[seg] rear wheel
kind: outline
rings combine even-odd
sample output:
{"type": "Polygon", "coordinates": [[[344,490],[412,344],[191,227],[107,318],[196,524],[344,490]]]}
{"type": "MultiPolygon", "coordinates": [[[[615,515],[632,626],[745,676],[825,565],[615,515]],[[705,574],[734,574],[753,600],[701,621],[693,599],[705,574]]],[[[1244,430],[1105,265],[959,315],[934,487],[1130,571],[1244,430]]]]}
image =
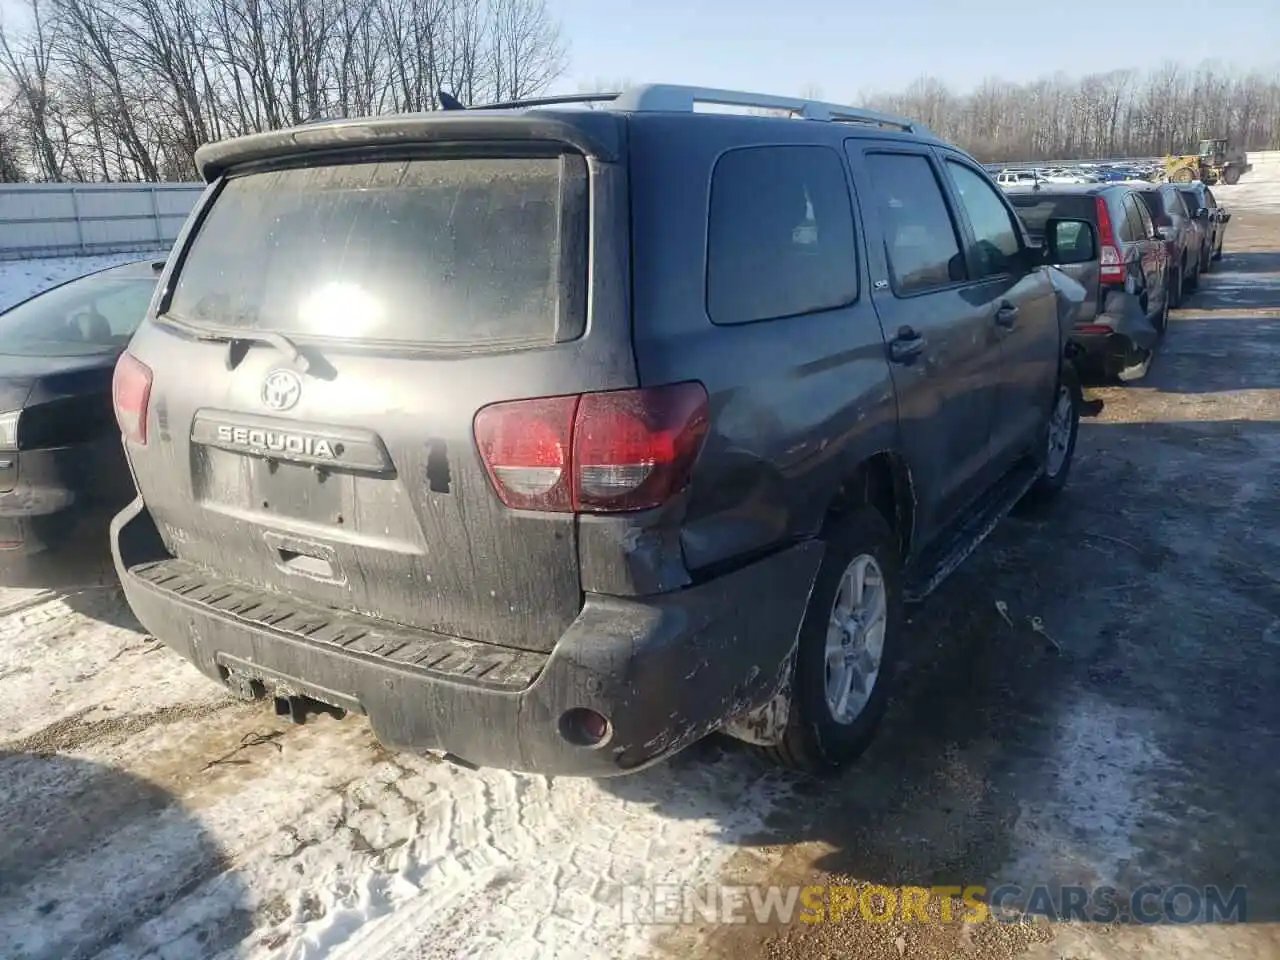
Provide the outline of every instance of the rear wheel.
{"type": "Polygon", "coordinates": [[[1080,414],[1083,403],[1083,393],[1077,376],[1070,364],[1063,364],[1052,410],[1046,428],[1046,445],[1044,466],[1041,474],[1020,505],[1033,508],[1046,505],[1057,497],[1065,486],[1073,460],[1078,434],[1080,414]]]}
{"type": "Polygon", "coordinates": [[[1166,289],[1162,297],[1162,304],[1156,316],[1153,321],[1153,325],[1160,336],[1164,336],[1168,327],[1170,308],[1171,307],[1169,291],[1166,289]]]}
{"type": "Polygon", "coordinates": [[[1233,185],[1237,184],[1240,178],[1240,172],[1238,168],[1230,166],[1223,170],[1222,175],[1224,182],[1228,185],[1233,185]]]}
{"type": "Polygon", "coordinates": [[[1177,268],[1172,273],[1168,295],[1171,307],[1176,308],[1180,306],[1182,301],[1184,285],[1183,282],[1183,273],[1181,268],[1177,268]]]}
{"type": "Polygon", "coordinates": [[[1187,167],[1183,167],[1175,172],[1172,178],[1174,182],[1181,183],[1190,183],[1194,178],[1191,169],[1187,167]]]}
{"type": "Polygon", "coordinates": [[[871,506],[863,506],[834,523],[826,538],[827,552],[818,574],[801,629],[791,689],[788,722],[780,744],[761,750],[775,763],[810,774],[830,773],[859,756],[869,745],[886,707],[892,670],[897,652],[903,620],[899,546],[885,517],[871,506]]]}
{"type": "Polygon", "coordinates": [[[1182,289],[1187,292],[1192,292],[1198,287],[1198,270],[1189,270],[1185,258],[1180,273],[1182,281],[1182,289]]]}

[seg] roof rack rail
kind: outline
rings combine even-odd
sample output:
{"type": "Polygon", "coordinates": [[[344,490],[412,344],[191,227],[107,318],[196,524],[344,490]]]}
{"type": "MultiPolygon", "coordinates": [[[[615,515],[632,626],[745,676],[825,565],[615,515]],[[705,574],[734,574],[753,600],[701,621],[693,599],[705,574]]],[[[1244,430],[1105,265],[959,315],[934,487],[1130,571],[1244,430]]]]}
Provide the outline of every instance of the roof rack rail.
{"type": "Polygon", "coordinates": [[[469,110],[496,110],[607,102],[616,110],[641,113],[664,112],[695,113],[698,104],[764,109],[779,111],[806,119],[839,122],[852,122],[895,128],[909,133],[930,134],[929,128],[908,118],[873,110],[808,99],[712,88],[666,84],[648,84],[630,88],[622,92],[560,95],[470,106],[469,110]]]}
{"type": "Polygon", "coordinates": [[[469,110],[496,110],[563,105],[571,105],[577,103],[585,103],[613,101],[619,97],[620,93],[586,93],[571,95],[559,95],[493,103],[477,104],[465,108],[469,110]]]}
{"type": "Polygon", "coordinates": [[[721,106],[734,106],[782,111],[807,119],[827,121],[863,123],[896,128],[909,133],[929,133],[924,125],[904,117],[878,111],[797,97],[788,97],[731,90],[666,84],[651,84],[632,88],[618,95],[612,104],[615,109],[634,112],[695,112],[699,103],[721,106]]]}

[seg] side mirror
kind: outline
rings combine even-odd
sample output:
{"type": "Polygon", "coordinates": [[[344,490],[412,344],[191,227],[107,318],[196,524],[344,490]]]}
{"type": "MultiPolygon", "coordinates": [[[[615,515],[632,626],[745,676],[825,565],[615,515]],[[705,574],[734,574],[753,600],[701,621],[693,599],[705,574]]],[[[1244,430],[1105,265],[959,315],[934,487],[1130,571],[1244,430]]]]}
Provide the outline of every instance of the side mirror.
{"type": "Polygon", "coordinates": [[[1229,222],[1231,218],[1231,213],[1224,211],[1220,212],[1220,222],[1225,223],[1229,222]]]}
{"type": "Polygon", "coordinates": [[[1098,257],[1097,233],[1094,225],[1085,220],[1060,218],[1051,218],[1046,222],[1043,245],[1043,260],[1050,265],[1062,266],[1092,262],[1098,257]]]}

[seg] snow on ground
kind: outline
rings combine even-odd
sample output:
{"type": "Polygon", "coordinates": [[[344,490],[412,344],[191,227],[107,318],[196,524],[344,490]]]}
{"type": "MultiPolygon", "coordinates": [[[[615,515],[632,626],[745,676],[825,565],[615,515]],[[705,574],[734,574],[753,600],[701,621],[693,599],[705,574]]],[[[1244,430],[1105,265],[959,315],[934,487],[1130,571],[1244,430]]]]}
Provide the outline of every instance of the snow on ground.
{"type": "MultiPolygon", "coordinates": [[[[149,256],[145,251],[128,253],[106,254],[83,257],[66,257],[8,261],[0,261],[0,311],[42,290],[82,275],[149,256]]],[[[164,256],[162,252],[151,256],[164,256]]]]}
{"type": "Polygon", "coordinates": [[[1253,212],[1268,213],[1280,212],[1280,165],[1265,165],[1256,168],[1243,176],[1240,182],[1235,185],[1220,184],[1212,188],[1214,194],[1220,203],[1229,210],[1247,208],[1253,212]]]}
{"type": "Polygon", "coordinates": [[[242,705],[162,646],[131,629],[120,595],[110,590],[84,590],[0,618],[0,782],[8,799],[0,808],[0,836],[20,839],[0,853],[0,955],[6,958],[137,957],[413,958],[455,956],[612,958],[646,951],[646,929],[622,924],[622,884],[710,882],[749,832],[758,830],[783,785],[779,776],[740,754],[703,752],[616,783],[465,770],[436,759],[387,754],[374,742],[364,720],[323,718],[298,728],[276,718],[262,704],[242,705]]]}

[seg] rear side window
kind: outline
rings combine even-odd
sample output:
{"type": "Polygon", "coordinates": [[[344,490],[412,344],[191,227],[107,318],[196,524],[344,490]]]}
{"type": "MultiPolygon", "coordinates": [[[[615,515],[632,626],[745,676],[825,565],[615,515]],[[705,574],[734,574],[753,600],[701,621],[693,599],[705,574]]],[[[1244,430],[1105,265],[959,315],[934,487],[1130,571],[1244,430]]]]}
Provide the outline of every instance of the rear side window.
{"type": "Polygon", "coordinates": [[[1201,205],[1199,197],[1194,191],[1184,190],[1181,193],[1184,204],[1189,212],[1193,214],[1201,205]]]}
{"type": "Polygon", "coordinates": [[[282,169],[232,177],[222,187],[188,250],[167,310],[177,318],[191,322],[317,337],[455,348],[548,343],[577,337],[583,329],[587,226],[585,161],[579,156],[564,157],[404,159],[282,169]]]}
{"type": "Polygon", "coordinates": [[[975,253],[982,276],[996,276],[1014,271],[1021,250],[1016,226],[1010,213],[992,186],[981,176],[964,164],[948,159],[947,166],[963,207],[971,224],[975,240],[975,253]]]}
{"type": "Polygon", "coordinates": [[[707,309],[713,324],[736,324],[812,313],[851,304],[859,294],[853,213],[842,160],[838,152],[823,146],[771,146],[736,149],[723,154],[716,163],[711,185],[707,262],[707,309]]]}
{"type": "Polygon", "coordinates": [[[895,292],[900,296],[918,293],[968,279],[955,226],[931,164],[926,157],[914,154],[868,153],[866,157],[885,235],[886,251],[895,292]]]}

